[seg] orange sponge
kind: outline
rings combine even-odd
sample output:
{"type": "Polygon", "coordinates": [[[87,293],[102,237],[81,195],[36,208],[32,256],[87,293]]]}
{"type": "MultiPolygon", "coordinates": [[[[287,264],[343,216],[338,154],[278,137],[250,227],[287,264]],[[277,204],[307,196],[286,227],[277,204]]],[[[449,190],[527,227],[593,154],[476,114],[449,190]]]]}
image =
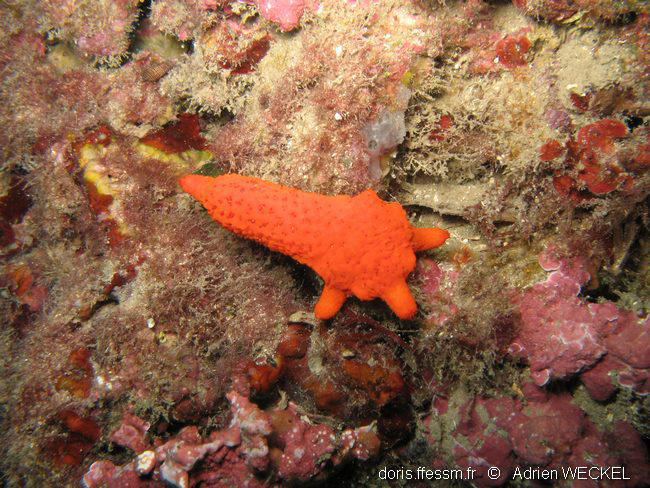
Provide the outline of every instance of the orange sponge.
{"type": "Polygon", "coordinates": [[[414,252],[441,246],[450,235],[447,231],[435,228],[423,229],[411,227],[400,204],[381,201],[373,190],[367,190],[355,196],[328,196],[300,191],[262,180],[233,174],[227,174],[216,178],[192,174],[181,178],[179,182],[183,189],[202,203],[212,218],[231,231],[288,255],[315,270],[325,282],[325,288],[315,308],[315,315],[322,319],[330,318],[336,314],[348,296],[353,295],[364,301],[378,297],[384,300],[400,318],[409,319],[417,312],[417,306],[404,280],[414,268],[416,260],[414,252]]]}

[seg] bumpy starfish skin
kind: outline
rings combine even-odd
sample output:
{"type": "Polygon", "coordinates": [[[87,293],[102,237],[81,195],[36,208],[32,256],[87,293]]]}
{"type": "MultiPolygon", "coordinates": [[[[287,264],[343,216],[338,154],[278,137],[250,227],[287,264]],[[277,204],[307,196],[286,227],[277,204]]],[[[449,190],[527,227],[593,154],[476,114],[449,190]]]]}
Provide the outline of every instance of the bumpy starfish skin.
{"type": "Polygon", "coordinates": [[[380,296],[401,319],[412,318],[418,309],[405,281],[417,261],[414,252],[441,246],[450,235],[447,231],[435,228],[423,229],[411,227],[400,204],[381,201],[373,190],[367,190],[355,196],[327,196],[302,191],[254,178],[231,174],[220,176],[216,178],[192,174],[181,178],[179,182],[183,190],[201,202],[212,218],[231,231],[288,255],[315,270],[325,282],[324,290],[315,308],[315,315],[322,319],[330,318],[336,314],[348,296],[353,294],[362,300],[369,300],[380,296]]]}

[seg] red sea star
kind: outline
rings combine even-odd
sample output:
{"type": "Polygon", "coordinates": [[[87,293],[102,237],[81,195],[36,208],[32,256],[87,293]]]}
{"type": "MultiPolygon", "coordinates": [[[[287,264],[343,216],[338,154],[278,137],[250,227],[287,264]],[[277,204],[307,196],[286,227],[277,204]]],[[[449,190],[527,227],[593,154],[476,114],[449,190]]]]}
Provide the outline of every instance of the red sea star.
{"type": "Polygon", "coordinates": [[[314,311],[317,318],[326,319],[335,315],[349,295],[354,295],[363,301],[381,297],[402,320],[412,318],[418,309],[405,280],[415,266],[416,258],[414,252],[434,248],[443,244],[450,235],[446,230],[435,228],[416,228],[411,226],[401,205],[380,200],[374,191],[367,190],[355,196],[326,196],[297,190],[254,178],[231,174],[220,176],[215,178],[192,174],[179,179],[182,188],[204,205],[211,217],[229,230],[290,256],[315,270],[325,282],[325,287],[314,311]]]}

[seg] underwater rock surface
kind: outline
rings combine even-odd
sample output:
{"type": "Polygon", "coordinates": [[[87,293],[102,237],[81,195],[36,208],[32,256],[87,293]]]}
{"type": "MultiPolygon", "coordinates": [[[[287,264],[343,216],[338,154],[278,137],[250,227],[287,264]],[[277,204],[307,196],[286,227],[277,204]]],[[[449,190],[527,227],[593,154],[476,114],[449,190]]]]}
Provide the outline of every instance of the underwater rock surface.
{"type": "MultiPolygon", "coordinates": [[[[650,395],[650,213],[650,128],[648,124],[649,11],[647,2],[590,0],[436,1],[171,0],[65,1],[5,0],[0,5],[0,479],[6,487],[307,486],[541,486],[647,486],[650,395]],[[177,183],[189,173],[212,177],[232,173],[324,195],[357,195],[368,190],[405,208],[404,226],[445,229],[451,236],[441,247],[420,252],[402,288],[414,296],[402,321],[382,300],[333,300],[339,313],[325,321],[311,314],[324,285],[312,269],[222,228],[177,183]]],[[[288,223],[281,240],[293,249],[306,240],[290,222],[310,220],[309,242],[354,247],[355,263],[337,265],[337,278],[370,261],[379,246],[368,229],[354,245],[344,225],[326,237],[318,209],[286,204],[271,221],[288,223]]],[[[340,252],[319,244],[317,261],[340,252]]],[[[386,237],[380,245],[389,255],[397,245],[386,237]]],[[[245,225],[259,225],[252,209],[245,225]]]]}

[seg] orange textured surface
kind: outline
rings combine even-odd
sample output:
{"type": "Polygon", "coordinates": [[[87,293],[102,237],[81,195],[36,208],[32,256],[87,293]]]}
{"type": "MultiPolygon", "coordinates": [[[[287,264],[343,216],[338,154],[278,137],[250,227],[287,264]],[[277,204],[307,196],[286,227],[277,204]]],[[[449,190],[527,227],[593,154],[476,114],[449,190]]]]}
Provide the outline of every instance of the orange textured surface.
{"type": "Polygon", "coordinates": [[[373,190],[367,190],[355,196],[328,196],[304,192],[251,177],[229,174],[214,178],[200,175],[188,175],[179,180],[181,187],[205,206],[211,217],[229,230],[290,256],[315,270],[325,282],[324,291],[315,308],[315,315],[323,320],[334,316],[348,296],[354,295],[362,300],[368,300],[378,297],[384,300],[401,319],[411,318],[417,310],[415,302],[406,284],[405,278],[414,268],[416,260],[414,252],[441,246],[450,235],[447,231],[440,229],[418,229],[411,227],[400,204],[381,201],[373,190]]]}

